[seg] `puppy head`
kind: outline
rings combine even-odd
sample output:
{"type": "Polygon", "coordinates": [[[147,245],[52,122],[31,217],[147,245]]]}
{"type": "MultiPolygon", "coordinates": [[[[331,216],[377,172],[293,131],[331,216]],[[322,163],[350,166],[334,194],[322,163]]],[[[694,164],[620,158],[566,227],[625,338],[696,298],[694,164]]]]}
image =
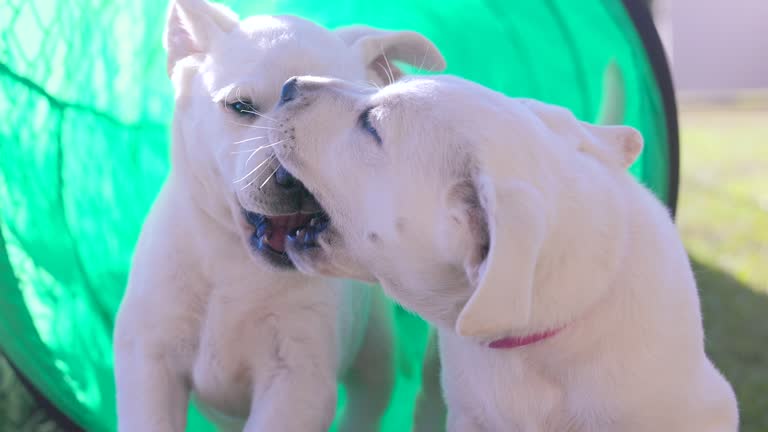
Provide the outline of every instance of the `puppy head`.
{"type": "Polygon", "coordinates": [[[278,158],[319,200],[329,219],[312,228],[296,232],[289,240],[288,253],[301,271],[379,281],[389,295],[434,324],[455,329],[459,334],[487,341],[519,331],[552,326],[593,302],[597,294],[581,292],[559,292],[557,287],[569,281],[587,285],[598,271],[588,263],[611,266],[619,246],[613,245],[612,236],[621,222],[621,194],[610,186],[641,148],[638,132],[626,127],[601,128],[581,123],[564,110],[531,101],[511,99],[470,82],[446,76],[421,79],[407,79],[380,90],[332,79],[303,77],[290,80],[282,90],[289,95],[271,114],[278,125],[269,138],[285,142],[275,149],[278,158]],[[595,235],[611,244],[593,248],[584,243],[580,252],[572,244],[595,235]],[[599,213],[590,207],[597,197],[604,196],[599,213]],[[573,251],[573,262],[559,262],[573,251]]]}
{"type": "MultiPolygon", "coordinates": [[[[274,121],[261,113],[277,101],[281,84],[291,76],[302,74],[322,74],[362,82],[370,80],[383,84],[381,59],[419,64],[426,57],[425,64],[444,66],[443,58],[431,42],[414,32],[391,32],[364,27],[351,27],[332,32],[303,19],[290,16],[256,16],[241,20],[226,7],[201,0],[173,0],[169,8],[165,39],[168,56],[168,72],[172,79],[176,94],[176,108],[174,122],[173,172],[212,218],[227,227],[235,226],[248,248],[257,259],[280,268],[291,268],[292,264],[284,252],[284,239],[287,231],[309,222],[320,208],[301,185],[279,168],[266,132],[274,128],[274,121]]],[[[385,65],[387,78],[397,78],[397,69],[385,65]]]]}

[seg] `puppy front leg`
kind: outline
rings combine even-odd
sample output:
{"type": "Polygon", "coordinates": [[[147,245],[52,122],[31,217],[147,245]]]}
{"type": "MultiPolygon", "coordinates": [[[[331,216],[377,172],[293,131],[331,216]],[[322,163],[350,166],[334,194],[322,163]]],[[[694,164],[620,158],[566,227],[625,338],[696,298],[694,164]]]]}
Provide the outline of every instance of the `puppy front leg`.
{"type": "Polygon", "coordinates": [[[344,378],[347,398],[343,417],[338,426],[338,432],[373,432],[380,430],[380,422],[389,402],[394,384],[394,356],[392,331],[393,323],[389,304],[380,289],[372,292],[372,304],[363,343],[351,367],[344,378]]]}
{"type": "Polygon", "coordinates": [[[428,343],[425,353],[422,370],[422,387],[417,399],[416,406],[413,432],[440,432],[446,430],[446,406],[443,398],[440,373],[441,373],[437,331],[430,327],[428,343]]]}
{"type": "Polygon", "coordinates": [[[310,367],[300,369],[282,370],[274,376],[268,388],[260,394],[254,395],[251,409],[251,413],[243,431],[248,432],[326,432],[334,419],[337,399],[336,380],[329,374],[319,374],[310,367]]]}
{"type": "Polygon", "coordinates": [[[171,369],[163,357],[150,355],[137,348],[136,344],[116,344],[115,368],[116,374],[118,417],[118,431],[123,432],[145,431],[150,432],[182,432],[185,428],[189,390],[186,381],[180,373],[171,369]]]}

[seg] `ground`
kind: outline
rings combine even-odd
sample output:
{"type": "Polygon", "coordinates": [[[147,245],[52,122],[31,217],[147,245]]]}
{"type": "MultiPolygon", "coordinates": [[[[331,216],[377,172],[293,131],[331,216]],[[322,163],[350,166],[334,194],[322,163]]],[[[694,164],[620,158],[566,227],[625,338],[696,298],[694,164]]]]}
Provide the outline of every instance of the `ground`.
{"type": "Polygon", "coordinates": [[[677,222],[695,269],[701,295],[708,352],[715,363],[734,386],[739,401],[742,432],[762,432],[768,430],[768,104],[757,101],[732,101],[724,105],[687,104],[681,112],[682,172],[679,208],[677,222]]]}
{"type": "MultiPolygon", "coordinates": [[[[699,283],[707,338],[707,349],[712,359],[734,386],[739,400],[743,432],[762,432],[768,430],[768,137],[768,103],[741,101],[715,105],[685,104],[681,110],[682,168],[680,198],[677,222],[685,244],[690,254],[699,283]]],[[[6,364],[0,359],[0,431],[37,432],[53,432],[58,430],[33,403],[32,399],[12,376],[6,364]]]]}

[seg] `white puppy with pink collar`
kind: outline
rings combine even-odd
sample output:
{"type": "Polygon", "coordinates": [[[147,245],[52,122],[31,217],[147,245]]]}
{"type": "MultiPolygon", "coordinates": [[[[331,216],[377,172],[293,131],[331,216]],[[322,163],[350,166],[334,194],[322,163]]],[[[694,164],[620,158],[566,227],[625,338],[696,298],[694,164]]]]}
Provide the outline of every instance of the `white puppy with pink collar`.
{"type": "Polygon", "coordinates": [[[643,148],[639,132],[624,126],[597,126],[581,122],[565,109],[530,100],[513,99],[462,79],[446,76],[405,80],[379,90],[337,80],[307,77],[295,78],[284,84],[282,100],[271,114],[279,127],[269,133],[272,142],[283,141],[275,150],[282,165],[306,185],[326,211],[329,222],[294,232],[286,248],[295,265],[307,273],[377,280],[388,294],[438,327],[449,432],[671,431],[680,432],[737,431],[737,404],[731,387],[706,356],[697,288],[685,251],[667,211],[655,197],[626,172],[643,148]]]}

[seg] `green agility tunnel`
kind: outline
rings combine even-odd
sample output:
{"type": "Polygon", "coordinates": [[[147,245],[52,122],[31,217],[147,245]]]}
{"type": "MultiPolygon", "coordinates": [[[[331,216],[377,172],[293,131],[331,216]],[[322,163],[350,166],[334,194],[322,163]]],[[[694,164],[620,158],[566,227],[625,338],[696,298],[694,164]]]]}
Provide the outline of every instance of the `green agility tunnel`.
{"type": "MultiPolygon", "coordinates": [[[[134,0],[62,2],[53,0],[4,0],[0,6],[0,277],[0,351],[33,396],[35,406],[59,426],[45,430],[113,431],[117,427],[111,339],[114,317],[124,289],[133,248],[145,216],[169,169],[169,126],[173,101],[161,40],[167,6],[165,1],[134,0]]],[[[471,79],[512,96],[526,96],[569,107],[583,120],[594,121],[607,109],[621,122],[637,127],[647,139],[643,154],[630,170],[675,212],[678,177],[678,142],[674,94],[665,57],[645,3],[631,0],[517,0],[392,0],[385,2],[354,0],[235,0],[226,2],[241,15],[294,13],[331,28],[351,24],[419,31],[435,42],[447,58],[448,72],[471,79]]],[[[387,432],[410,430],[415,400],[421,382],[421,363],[427,339],[427,325],[393,304],[397,327],[398,371],[396,389],[382,429],[387,432]]],[[[0,420],[0,432],[24,430],[22,414],[0,420]]],[[[193,408],[188,431],[213,430],[193,408]]],[[[0,388],[0,404],[13,398],[0,388]]],[[[342,388],[339,411],[344,405],[342,388]]]]}

